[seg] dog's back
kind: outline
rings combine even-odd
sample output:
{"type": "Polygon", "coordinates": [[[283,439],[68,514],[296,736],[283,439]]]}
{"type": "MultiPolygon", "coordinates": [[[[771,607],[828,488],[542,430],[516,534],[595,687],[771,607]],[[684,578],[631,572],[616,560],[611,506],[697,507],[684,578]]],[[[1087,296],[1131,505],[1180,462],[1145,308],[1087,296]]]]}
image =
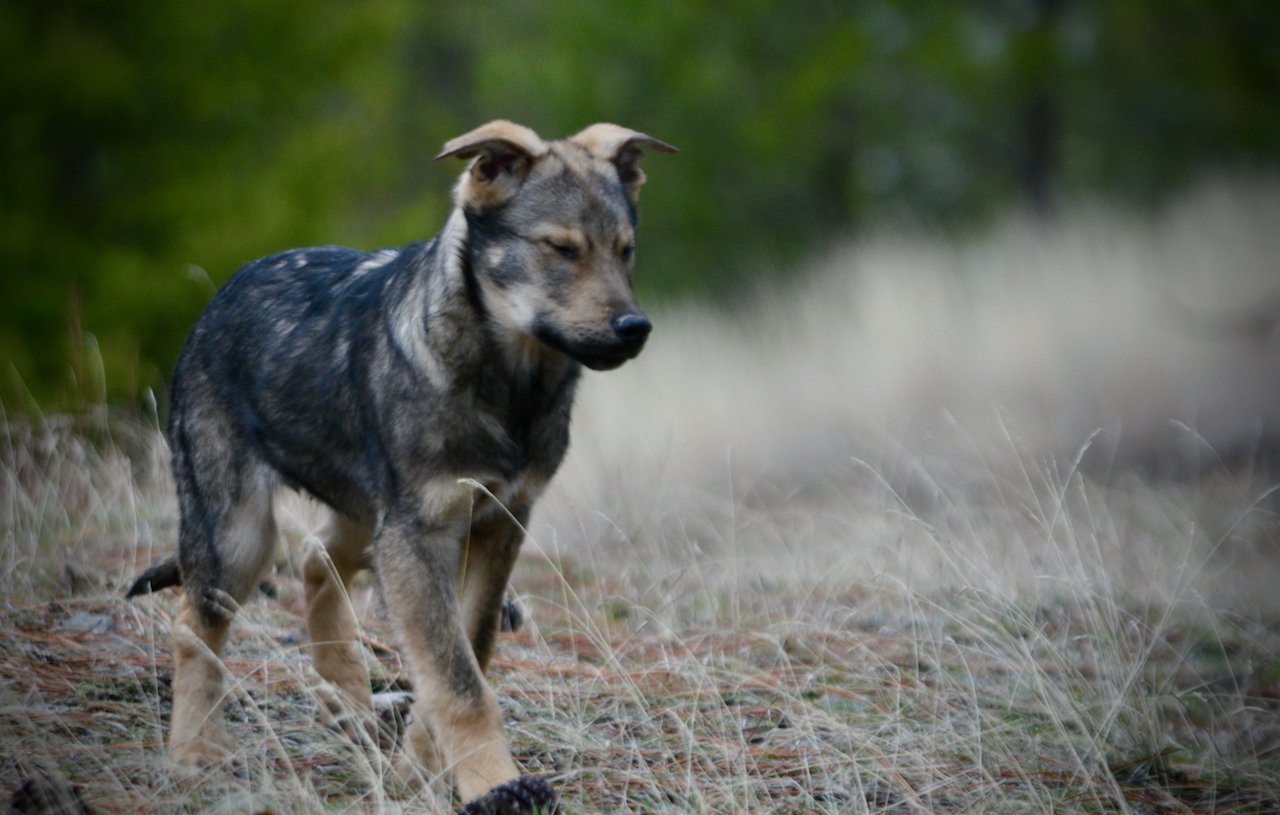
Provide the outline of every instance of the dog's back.
{"type": "MultiPolygon", "coordinates": [[[[383,488],[386,459],[372,424],[370,393],[390,384],[369,381],[389,366],[376,361],[389,351],[387,305],[407,283],[397,277],[430,269],[431,242],[369,254],[339,247],[291,250],[247,264],[217,293],[189,336],[175,369],[169,431],[172,440],[208,435],[210,422],[216,426],[216,443],[228,456],[255,455],[271,466],[291,486],[301,487],[351,517],[368,518],[374,497],[383,488]]],[[[432,394],[423,391],[418,397],[429,401],[432,394]]]]}

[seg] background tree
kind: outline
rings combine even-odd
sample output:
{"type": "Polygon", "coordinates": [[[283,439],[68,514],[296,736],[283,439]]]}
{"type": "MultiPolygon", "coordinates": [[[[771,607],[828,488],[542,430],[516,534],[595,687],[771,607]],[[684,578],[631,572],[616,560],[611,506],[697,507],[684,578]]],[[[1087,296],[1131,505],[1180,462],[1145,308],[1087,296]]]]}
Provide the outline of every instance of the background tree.
{"type": "Polygon", "coordinates": [[[430,158],[445,139],[492,117],[512,118],[553,137],[603,119],[643,129],[682,147],[682,155],[647,190],[639,284],[650,299],[740,291],[745,276],[785,273],[807,250],[886,220],[909,220],[948,230],[970,229],[1009,207],[1030,206],[1045,214],[1056,201],[1088,194],[1153,204],[1206,172],[1273,169],[1280,151],[1280,5],[1262,0],[996,0],[958,5],[940,0],[715,4],[642,0],[601,10],[597,3],[510,1],[431,8],[407,0],[192,4],[154,0],[126,4],[65,0],[0,6],[0,98],[6,121],[0,132],[0,361],[9,363],[0,394],[7,409],[102,398],[94,384],[100,354],[109,399],[133,399],[147,386],[161,392],[181,339],[215,287],[243,261],[286,247],[336,242],[370,249],[433,235],[444,217],[454,166],[435,166],[430,158]]]}

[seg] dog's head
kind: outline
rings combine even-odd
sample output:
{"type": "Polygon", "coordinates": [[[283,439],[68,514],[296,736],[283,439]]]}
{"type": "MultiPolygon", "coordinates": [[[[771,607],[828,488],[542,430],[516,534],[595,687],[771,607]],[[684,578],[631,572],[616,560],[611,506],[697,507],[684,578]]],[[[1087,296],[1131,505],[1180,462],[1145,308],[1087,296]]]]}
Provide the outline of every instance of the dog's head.
{"type": "Polygon", "coordinates": [[[645,177],[638,164],[644,151],[676,152],[675,148],[649,136],[611,124],[596,124],[565,140],[545,142],[531,129],[497,120],[448,142],[438,157],[473,159],[455,189],[455,201],[466,215],[469,235],[468,257],[485,307],[492,319],[519,336],[537,341],[595,370],[613,369],[641,352],[652,325],[637,306],[632,286],[638,194],[645,177]]]}

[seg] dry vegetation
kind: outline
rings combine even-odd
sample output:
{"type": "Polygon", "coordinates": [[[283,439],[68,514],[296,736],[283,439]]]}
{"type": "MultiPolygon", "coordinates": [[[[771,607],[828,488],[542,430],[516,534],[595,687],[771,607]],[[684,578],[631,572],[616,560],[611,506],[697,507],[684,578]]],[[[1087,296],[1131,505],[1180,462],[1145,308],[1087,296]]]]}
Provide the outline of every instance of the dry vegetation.
{"type": "MultiPolygon", "coordinates": [[[[554,779],[572,813],[1271,812],[1280,809],[1280,436],[1280,336],[1265,321],[1280,316],[1274,258],[1280,256],[1280,188],[1209,189],[1151,223],[1093,210],[1048,231],[1017,223],[971,246],[887,237],[830,256],[799,290],[725,313],[670,312],[660,315],[652,349],[619,373],[588,379],[570,463],[536,520],[514,583],[531,621],[501,642],[492,672],[519,762],[554,779]]],[[[416,794],[391,779],[383,751],[356,747],[323,723],[305,655],[296,562],[313,529],[306,499],[282,500],[285,535],[273,593],[247,605],[230,646],[228,719],[239,746],[235,769],[181,778],[162,760],[171,666],[168,638],[173,596],[123,602],[125,581],[173,547],[176,513],[155,423],[97,417],[7,423],[0,444],[0,792],[35,774],[68,779],[97,812],[448,812],[439,788],[416,794]]],[[[356,595],[378,690],[403,689],[403,678],[367,586],[356,595]]]]}

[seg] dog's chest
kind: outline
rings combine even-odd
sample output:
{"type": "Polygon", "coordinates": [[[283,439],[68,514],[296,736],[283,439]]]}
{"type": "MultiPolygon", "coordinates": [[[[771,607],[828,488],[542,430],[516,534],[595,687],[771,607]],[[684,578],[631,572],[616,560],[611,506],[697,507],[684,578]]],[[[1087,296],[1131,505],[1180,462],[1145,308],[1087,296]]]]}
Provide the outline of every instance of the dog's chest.
{"type": "Polygon", "coordinates": [[[495,473],[503,482],[518,483],[531,472],[548,479],[559,466],[567,450],[569,431],[569,412],[568,405],[538,410],[536,405],[521,405],[514,409],[480,412],[473,417],[474,429],[470,436],[479,442],[475,450],[476,458],[473,464],[476,469],[495,473]]]}
{"type": "Polygon", "coordinates": [[[490,374],[472,379],[475,389],[469,393],[455,394],[422,418],[420,441],[442,445],[436,462],[458,478],[471,478],[503,488],[531,477],[545,481],[551,477],[559,466],[567,450],[573,385],[571,374],[552,379],[546,377],[520,382],[504,381],[490,374]]]}

